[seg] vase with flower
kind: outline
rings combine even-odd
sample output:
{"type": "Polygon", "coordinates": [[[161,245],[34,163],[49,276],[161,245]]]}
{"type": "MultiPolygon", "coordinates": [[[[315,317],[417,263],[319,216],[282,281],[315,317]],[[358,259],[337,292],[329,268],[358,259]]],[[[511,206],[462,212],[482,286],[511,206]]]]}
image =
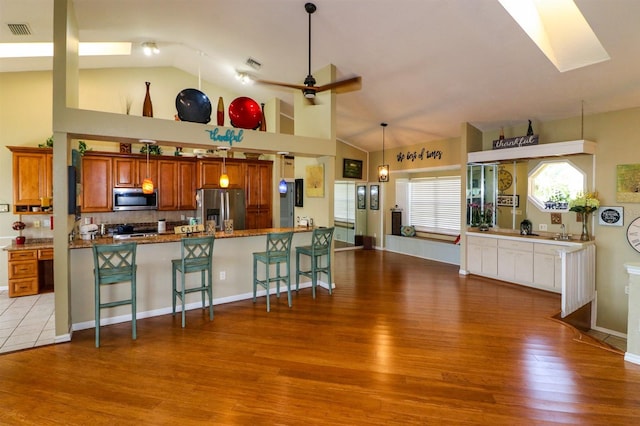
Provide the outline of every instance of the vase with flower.
{"type": "Polygon", "coordinates": [[[22,229],[23,231],[26,227],[25,223],[21,221],[17,221],[12,223],[12,229],[18,231],[20,236],[16,237],[15,241],[17,245],[23,245],[26,239],[27,238],[22,235],[22,229]]]}
{"type": "Polygon", "coordinates": [[[590,192],[586,193],[579,193],[576,198],[569,201],[569,211],[575,211],[582,220],[582,231],[580,240],[584,241],[588,241],[591,239],[588,226],[588,222],[591,214],[599,208],[600,203],[597,197],[597,192],[590,192]]]}

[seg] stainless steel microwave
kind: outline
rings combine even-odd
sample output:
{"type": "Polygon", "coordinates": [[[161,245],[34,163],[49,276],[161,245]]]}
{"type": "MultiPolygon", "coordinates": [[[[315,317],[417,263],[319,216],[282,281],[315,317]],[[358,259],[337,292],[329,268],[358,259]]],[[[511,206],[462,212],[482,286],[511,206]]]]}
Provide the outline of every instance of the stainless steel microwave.
{"type": "Polygon", "coordinates": [[[113,211],[149,210],[157,210],[158,205],[157,188],[150,194],[144,194],[141,188],[113,188],[113,211]]]}

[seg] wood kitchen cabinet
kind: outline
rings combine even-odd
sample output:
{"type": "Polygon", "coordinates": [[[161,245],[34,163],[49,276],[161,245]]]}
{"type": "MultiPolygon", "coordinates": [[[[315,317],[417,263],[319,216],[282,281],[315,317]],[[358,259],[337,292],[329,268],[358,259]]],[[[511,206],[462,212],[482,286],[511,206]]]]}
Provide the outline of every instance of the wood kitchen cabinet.
{"type": "Polygon", "coordinates": [[[82,162],[82,198],[82,205],[81,203],[82,212],[111,212],[113,200],[112,197],[112,168],[113,160],[111,156],[107,155],[98,155],[85,153],[82,162]]]}
{"type": "Polygon", "coordinates": [[[117,157],[113,159],[113,187],[124,188],[141,188],[143,180],[148,176],[154,183],[157,182],[157,161],[154,159],[149,159],[148,170],[147,174],[147,163],[146,158],[123,158],[117,157]]]}
{"type": "MultiPolygon", "coordinates": [[[[222,159],[207,159],[198,161],[198,188],[215,189],[220,189],[219,180],[222,173],[223,165],[222,159]]],[[[229,189],[245,189],[245,166],[243,160],[233,159],[226,159],[225,164],[226,172],[229,177],[229,189]]]]}
{"type": "Polygon", "coordinates": [[[87,152],[82,159],[82,212],[110,212],[113,208],[113,197],[111,173],[113,165],[113,158],[107,155],[89,155],[87,152]]]}
{"type": "Polygon", "coordinates": [[[189,160],[182,161],[174,159],[172,160],[158,160],[157,170],[158,174],[157,184],[158,190],[158,210],[196,210],[195,196],[196,186],[196,162],[189,160]]]}
{"type": "MultiPolygon", "coordinates": [[[[33,148],[8,146],[12,153],[13,177],[13,198],[14,202],[13,211],[16,214],[27,214],[32,213],[32,207],[41,207],[41,198],[52,198],[53,194],[52,187],[52,149],[48,148],[33,148]]],[[[34,214],[42,214],[38,212],[34,214]]]]}
{"type": "Polygon", "coordinates": [[[21,250],[19,251],[9,251],[8,256],[9,297],[13,297],[38,294],[38,265],[37,250],[21,250]]]}
{"type": "Polygon", "coordinates": [[[246,163],[245,195],[246,199],[246,213],[245,224],[247,229],[251,229],[268,228],[272,227],[272,173],[273,163],[269,161],[261,161],[258,160],[246,163]]]}

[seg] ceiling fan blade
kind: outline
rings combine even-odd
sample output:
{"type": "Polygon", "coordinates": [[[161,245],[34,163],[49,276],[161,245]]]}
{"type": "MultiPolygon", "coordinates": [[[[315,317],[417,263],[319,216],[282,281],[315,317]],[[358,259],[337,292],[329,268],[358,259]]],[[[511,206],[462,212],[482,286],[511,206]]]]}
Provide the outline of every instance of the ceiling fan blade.
{"type": "Polygon", "coordinates": [[[336,90],[336,93],[346,93],[352,91],[361,90],[361,80],[362,80],[360,76],[357,76],[342,80],[341,80],[317,87],[317,92],[320,92],[328,90],[336,90]]]}
{"type": "MultiPolygon", "coordinates": [[[[297,84],[293,84],[280,82],[265,80],[263,80],[258,79],[254,81],[259,84],[273,85],[276,86],[284,87],[301,90],[309,89],[310,87],[305,85],[297,84]]],[[[312,89],[315,87],[311,87],[312,89]]]]}

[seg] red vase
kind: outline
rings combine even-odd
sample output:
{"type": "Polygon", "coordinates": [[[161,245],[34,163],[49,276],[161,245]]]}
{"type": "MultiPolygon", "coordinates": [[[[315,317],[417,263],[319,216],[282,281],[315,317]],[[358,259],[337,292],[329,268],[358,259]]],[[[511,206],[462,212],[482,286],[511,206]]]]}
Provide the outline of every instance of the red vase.
{"type": "Polygon", "coordinates": [[[24,236],[20,236],[16,237],[15,241],[17,245],[24,245],[25,243],[26,237],[24,236]]]}
{"type": "Polygon", "coordinates": [[[150,96],[150,82],[145,82],[146,86],[146,93],[143,104],[143,116],[146,117],[153,117],[153,108],[150,96]]]}

